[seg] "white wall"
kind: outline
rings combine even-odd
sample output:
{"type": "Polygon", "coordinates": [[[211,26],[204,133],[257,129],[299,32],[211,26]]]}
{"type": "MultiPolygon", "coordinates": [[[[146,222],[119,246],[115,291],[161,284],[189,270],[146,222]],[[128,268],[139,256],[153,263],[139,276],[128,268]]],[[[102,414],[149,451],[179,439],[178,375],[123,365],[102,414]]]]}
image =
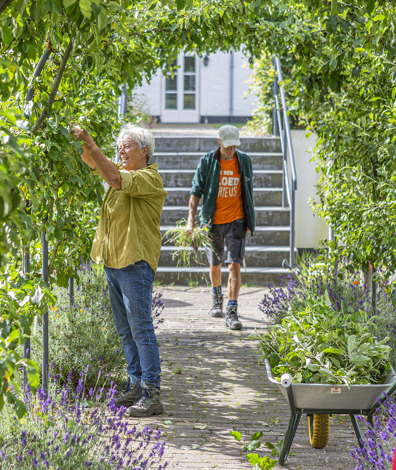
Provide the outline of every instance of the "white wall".
{"type": "Polygon", "coordinates": [[[152,79],[150,83],[144,81],[141,87],[135,88],[132,93],[132,106],[140,109],[142,108],[146,113],[151,115],[156,116],[160,115],[161,111],[161,82],[162,74],[159,70],[152,79]]]}
{"type": "Polygon", "coordinates": [[[249,66],[248,59],[240,52],[236,52],[234,55],[234,91],[233,95],[234,107],[234,115],[251,116],[256,106],[256,97],[250,94],[246,95],[249,88],[249,81],[253,70],[249,66]]]}
{"type": "Polygon", "coordinates": [[[308,201],[311,196],[315,198],[316,194],[316,190],[315,186],[319,180],[319,175],[316,171],[314,162],[310,161],[313,153],[317,138],[314,134],[306,139],[306,131],[302,130],[292,130],[291,133],[296,166],[297,180],[296,202],[295,225],[295,244],[297,248],[318,248],[320,239],[328,239],[328,229],[326,223],[322,218],[315,216],[308,201]]]}
{"type": "MultiPolygon", "coordinates": [[[[208,65],[204,67],[203,58],[199,59],[198,69],[200,73],[199,82],[198,108],[200,116],[229,116],[230,110],[230,75],[231,53],[217,52],[209,55],[208,65]]],[[[251,116],[255,107],[255,97],[247,94],[249,87],[248,81],[252,72],[248,65],[248,61],[241,52],[233,52],[233,105],[232,116],[251,116]]],[[[163,79],[161,71],[158,71],[149,84],[145,81],[142,86],[132,91],[132,102],[134,107],[143,107],[145,111],[154,116],[161,115],[163,79]]]]}

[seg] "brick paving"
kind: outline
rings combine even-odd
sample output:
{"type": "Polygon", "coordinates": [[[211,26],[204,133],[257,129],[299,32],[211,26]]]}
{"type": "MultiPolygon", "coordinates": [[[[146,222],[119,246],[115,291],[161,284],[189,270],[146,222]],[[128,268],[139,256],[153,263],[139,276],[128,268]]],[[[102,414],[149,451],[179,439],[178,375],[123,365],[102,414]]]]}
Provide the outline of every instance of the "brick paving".
{"type": "MultiPolygon", "coordinates": [[[[263,431],[262,444],[268,441],[275,445],[283,439],[290,413],[287,402],[276,387],[270,384],[263,365],[258,366],[257,341],[249,339],[249,335],[257,331],[262,331],[268,326],[257,306],[265,289],[254,287],[242,287],[240,297],[240,318],[244,327],[242,331],[231,331],[225,327],[223,319],[212,318],[207,314],[211,303],[210,288],[176,286],[172,287],[160,286],[155,288],[155,292],[161,292],[165,308],[163,314],[164,322],[157,331],[162,361],[162,395],[165,411],[163,415],[146,419],[129,418],[132,424],[146,425],[164,431],[164,439],[167,443],[165,457],[170,469],[193,470],[219,469],[236,470],[253,469],[243,453],[243,445],[229,435],[232,430],[239,430],[247,441],[255,431],[263,431]]],[[[348,455],[356,444],[356,438],[347,416],[336,416],[332,418],[329,444],[324,450],[313,449],[309,443],[306,416],[303,416],[291,449],[291,454],[284,468],[277,465],[275,469],[286,468],[293,470],[353,469],[355,461],[348,455]]],[[[256,451],[261,455],[270,455],[270,451],[262,447],[256,451]]]]}

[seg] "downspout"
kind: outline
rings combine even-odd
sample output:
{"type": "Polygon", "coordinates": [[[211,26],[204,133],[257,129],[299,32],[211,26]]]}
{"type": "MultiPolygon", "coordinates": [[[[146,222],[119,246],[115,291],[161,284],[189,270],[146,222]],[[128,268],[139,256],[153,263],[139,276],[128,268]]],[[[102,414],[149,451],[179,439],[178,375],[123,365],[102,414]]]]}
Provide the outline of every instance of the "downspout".
{"type": "Polygon", "coordinates": [[[234,76],[233,78],[234,72],[234,58],[233,51],[231,51],[230,56],[230,91],[229,102],[230,106],[229,110],[230,122],[232,122],[233,110],[233,96],[234,90],[233,92],[234,86],[234,76]]]}

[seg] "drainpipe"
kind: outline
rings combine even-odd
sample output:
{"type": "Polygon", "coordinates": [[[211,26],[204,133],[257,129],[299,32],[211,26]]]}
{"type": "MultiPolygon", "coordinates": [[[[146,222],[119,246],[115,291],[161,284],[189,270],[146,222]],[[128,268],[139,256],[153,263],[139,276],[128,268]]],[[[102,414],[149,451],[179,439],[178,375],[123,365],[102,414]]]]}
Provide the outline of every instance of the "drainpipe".
{"type": "Polygon", "coordinates": [[[230,118],[230,122],[232,122],[231,118],[233,115],[233,103],[234,83],[234,58],[233,51],[231,51],[230,56],[230,94],[229,101],[230,105],[229,112],[230,118]]]}

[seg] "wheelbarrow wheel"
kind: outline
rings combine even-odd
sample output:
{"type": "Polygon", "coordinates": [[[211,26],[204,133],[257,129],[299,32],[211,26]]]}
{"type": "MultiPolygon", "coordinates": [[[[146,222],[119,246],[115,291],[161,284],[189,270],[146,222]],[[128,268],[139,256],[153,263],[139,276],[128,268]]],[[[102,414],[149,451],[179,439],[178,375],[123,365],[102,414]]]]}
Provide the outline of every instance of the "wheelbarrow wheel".
{"type": "Polygon", "coordinates": [[[313,448],[320,449],[326,447],[328,443],[330,428],[330,414],[314,414],[312,415],[308,415],[308,425],[309,437],[310,443],[313,448]]]}

